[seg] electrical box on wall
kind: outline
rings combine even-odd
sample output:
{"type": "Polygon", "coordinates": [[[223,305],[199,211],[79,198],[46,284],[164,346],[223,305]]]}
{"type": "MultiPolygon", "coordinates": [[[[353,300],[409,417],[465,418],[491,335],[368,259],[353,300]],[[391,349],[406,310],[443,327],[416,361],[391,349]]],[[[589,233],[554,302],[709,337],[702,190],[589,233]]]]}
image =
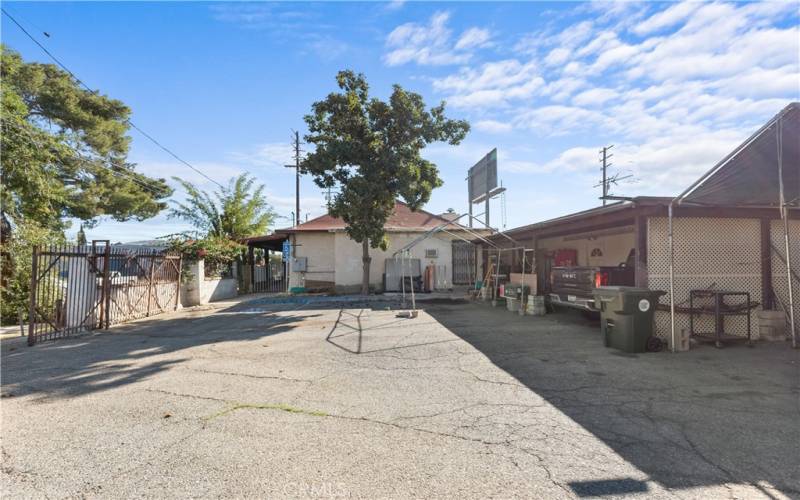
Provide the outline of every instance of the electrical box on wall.
{"type": "Polygon", "coordinates": [[[307,272],[307,263],[308,257],[293,257],[291,264],[291,270],[294,272],[307,272]]]}

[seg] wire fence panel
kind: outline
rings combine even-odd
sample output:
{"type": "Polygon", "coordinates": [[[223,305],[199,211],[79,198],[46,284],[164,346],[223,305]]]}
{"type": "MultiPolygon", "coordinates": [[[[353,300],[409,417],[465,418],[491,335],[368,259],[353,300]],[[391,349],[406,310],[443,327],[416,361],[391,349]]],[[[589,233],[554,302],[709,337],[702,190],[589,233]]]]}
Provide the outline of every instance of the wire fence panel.
{"type": "Polygon", "coordinates": [[[107,241],[96,241],[91,245],[38,247],[34,249],[32,269],[28,333],[28,344],[76,335],[112,325],[177,309],[179,300],[181,257],[152,249],[134,249],[110,246],[107,241]]]}

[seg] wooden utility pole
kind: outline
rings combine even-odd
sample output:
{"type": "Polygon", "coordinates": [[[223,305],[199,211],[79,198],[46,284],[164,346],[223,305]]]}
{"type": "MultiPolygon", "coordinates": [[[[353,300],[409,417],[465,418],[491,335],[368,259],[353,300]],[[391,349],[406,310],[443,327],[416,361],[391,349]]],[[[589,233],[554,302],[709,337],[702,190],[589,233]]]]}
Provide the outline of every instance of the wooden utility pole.
{"type": "Polygon", "coordinates": [[[300,147],[299,132],[294,130],[294,153],[295,165],[285,165],[286,168],[296,168],[296,207],[294,216],[295,224],[292,225],[299,225],[301,221],[300,212],[300,173],[299,169],[300,161],[300,147]]]}

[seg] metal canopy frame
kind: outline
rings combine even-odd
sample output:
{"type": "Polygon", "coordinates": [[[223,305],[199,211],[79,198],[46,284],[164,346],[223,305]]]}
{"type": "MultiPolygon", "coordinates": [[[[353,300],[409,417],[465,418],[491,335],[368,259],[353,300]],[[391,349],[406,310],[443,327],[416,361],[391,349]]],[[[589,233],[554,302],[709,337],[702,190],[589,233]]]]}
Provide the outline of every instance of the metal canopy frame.
{"type": "MultiPolygon", "coordinates": [[[[498,265],[495,271],[496,275],[499,271],[499,262],[502,251],[522,250],[523,260],[524,261],[526,252],[533,250],[522,246],[515,240],[503,232],[489,226],[485,222],[469,213],[465,213],[451,220],[449,220],[429,230],[414,240],[394,252],[391,257],[396,260],[398,254],[401,254],[401,266],[404,266],[404,258],[410,258],[410,249],[414,247],[438,233],[441,232],[454,236],[464,241],[474,244],[475,242],[446,229],[451,226],[461,230],[465,231],[476,239],[492,247],[496,251],[498,265]],[[474,231],[471,228],[455,223],[464,217],[468,217],[472,220],[476,221],[488,229],[505,238],[515,246],[506,248],[501,247],[492,241],[474,231]]],[[[403,285],[402,293],[403,295],[403,301],[405,304],[405,290],[403,285]]],[[[414,302],[413,281],[412,283],[412,302],[414,302]]],[[[415,310],[415,302],[413,306],[415,310]]]]}
{"type": "Polygon", "coordinates": [[[796,111],[799,107],[798,103],[791,103],[746,140],[738,147],[671,201],[668,206],[669,283],[670,295],[670,317],[671,351],[676,352],[675,302],[674,291],[674,230],[673,225],[674,207],[683,203],[696,205],[699,203],[685,200],[708,180],[723,168],[764,134],[774,129],[776,133],[776,161],[778,188],[778,207],[783,225],[783,230],[786,271],[788,283],[788,310],[792,341],[792,347],[797,349],[797,328],[794,310],[793,275],[793,266],[790,250],[789,225],[789,209],[799,209],[799,199],[786,200],[785,190],[783,160],[784,151],[783,142],[783,123],[786,115],[791,111],[796,111]]]}

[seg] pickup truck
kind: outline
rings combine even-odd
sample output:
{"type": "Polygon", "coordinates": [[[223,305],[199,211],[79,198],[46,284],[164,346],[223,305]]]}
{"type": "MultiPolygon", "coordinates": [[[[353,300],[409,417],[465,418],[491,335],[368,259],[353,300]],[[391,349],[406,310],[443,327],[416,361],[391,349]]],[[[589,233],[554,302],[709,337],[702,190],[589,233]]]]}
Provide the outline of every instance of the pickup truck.
{"type": "Polygon", "coordinates": [[[571,307],[589,311],[598,311],[594,304],[593,289],[602,286],[633,286],[635,282],[635,250],[632,249],[626,262],[622,263],[618,266],[586,266],[552,267],[550,275],[550,289],[548,297],[551,305],[571,307]]]}

